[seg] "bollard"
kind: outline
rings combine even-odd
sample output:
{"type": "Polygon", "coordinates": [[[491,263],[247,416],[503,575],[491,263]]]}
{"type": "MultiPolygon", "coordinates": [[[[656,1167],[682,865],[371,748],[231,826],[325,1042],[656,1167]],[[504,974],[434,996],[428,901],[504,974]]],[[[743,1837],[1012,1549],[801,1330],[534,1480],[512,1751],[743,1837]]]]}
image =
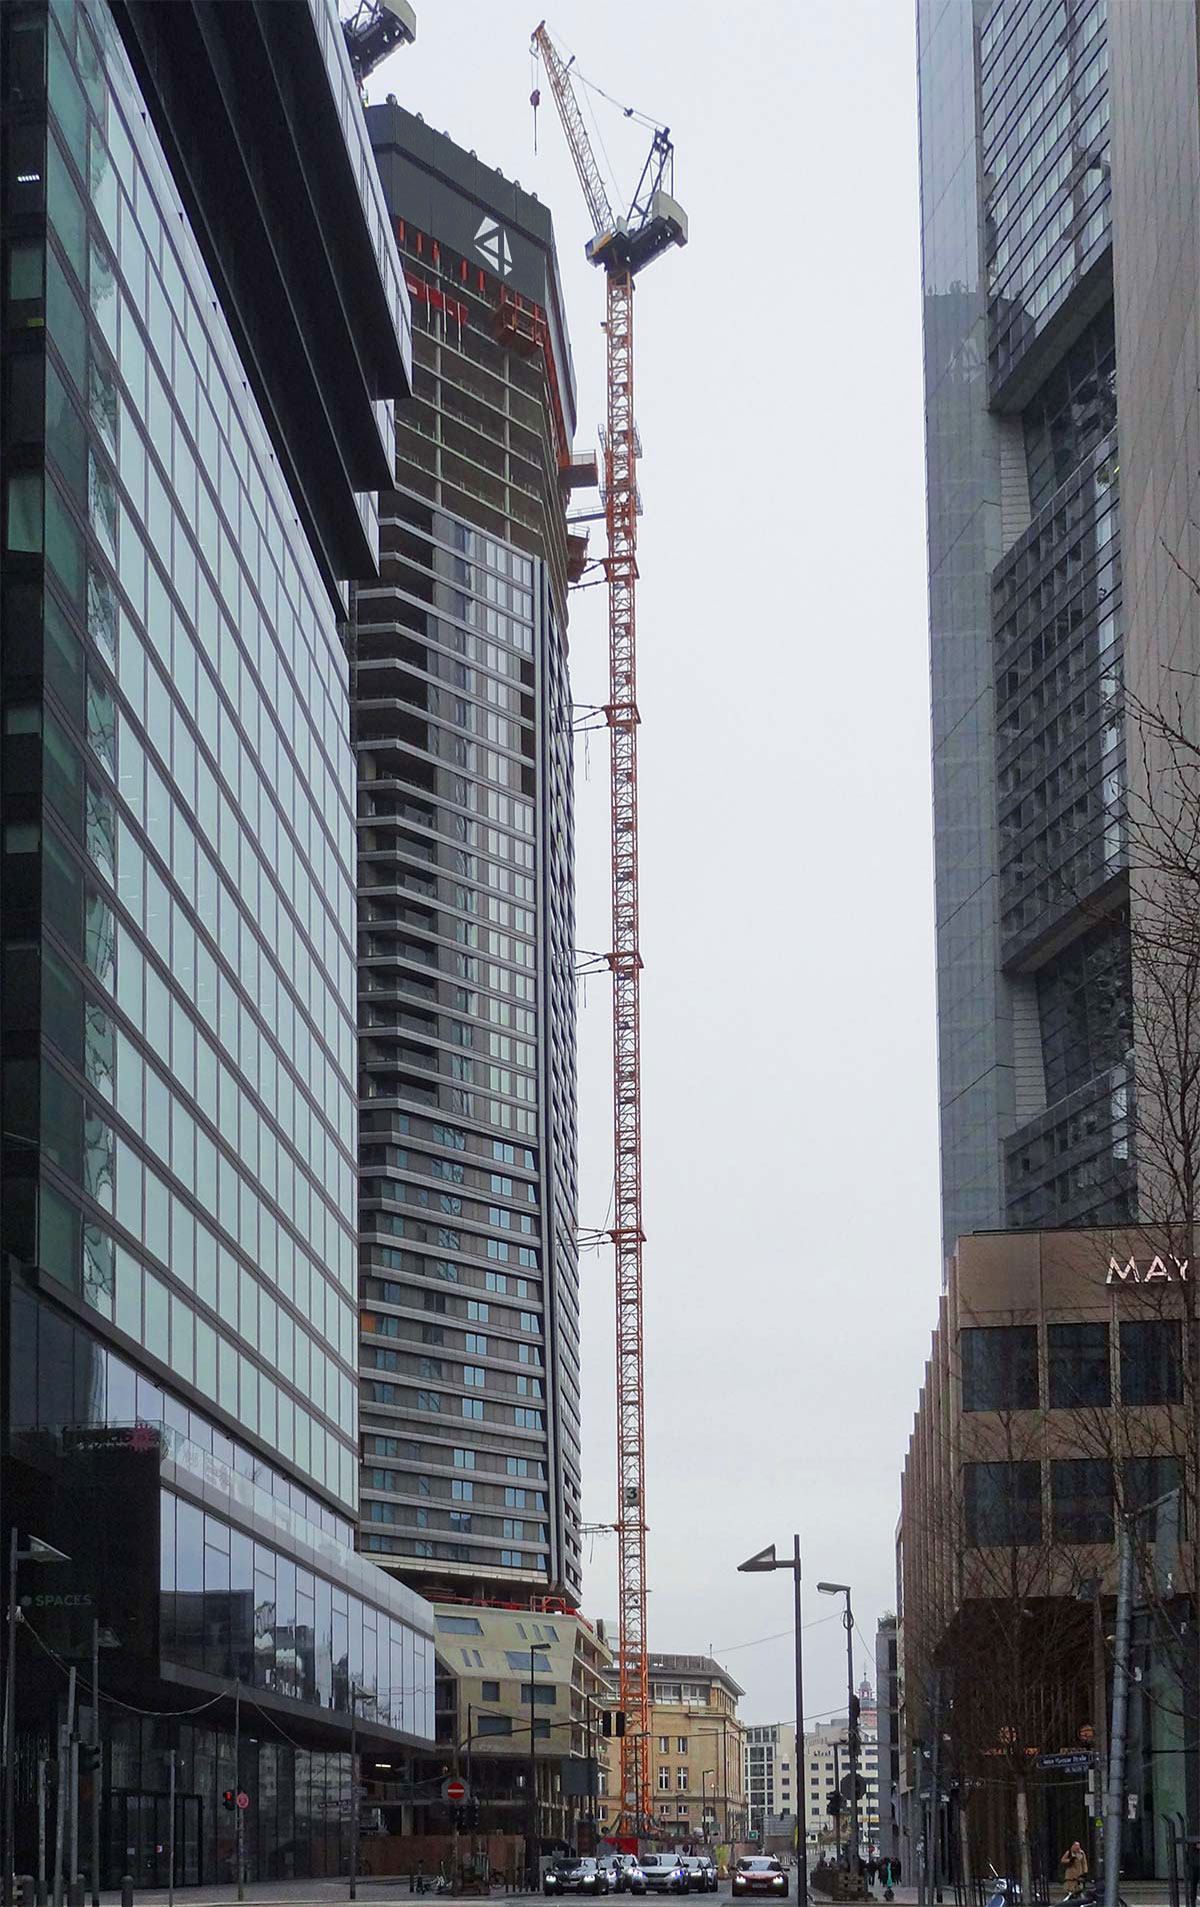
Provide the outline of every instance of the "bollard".
{"type": "Polygon", "coordinates": [[[133,1892],[134,1888],[133,1877],[126,1873],[121,1879],[121,1907],[133,1907],[133,1892]]]}
{"type": "Polygon", "coordinates": [[[67,1896],[67,1907],[84,1907],[85,1897],[85,1881],[83,1875],[77,1875],[68,1883],[67,1896]]]}

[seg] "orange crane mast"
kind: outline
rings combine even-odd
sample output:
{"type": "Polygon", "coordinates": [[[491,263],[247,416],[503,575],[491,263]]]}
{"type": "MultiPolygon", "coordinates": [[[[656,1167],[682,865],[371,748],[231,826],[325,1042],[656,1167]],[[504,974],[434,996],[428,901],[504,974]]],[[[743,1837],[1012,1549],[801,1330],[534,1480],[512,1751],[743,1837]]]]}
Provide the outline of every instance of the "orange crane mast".
{"type": "Polygon", "coordinates": [[[644,1427],[642,1155],[641,1138],[639,911],[636,652],[637,516],[636,460],[640,450],[634,415],[633,300],[635,275],[666,248],[687,243],[687,221],[664,181],[673,182],[673,149],[667,129],[658,126],[628,216],[615,216],[589,140],[568,68],[542,23],[532,35],[561,119],[594,228],[586,255],[606,273],[607,394],[604,462],[609,638],[609,698],[605,710],[611,749],[611,873],[613,1040],[615,1185],[613,1229],[616,1295],[619,1597],[619,1705],[626,1718],[621,1745],[620,1831],[635,1836],[652,1828],[650,1801],[644,1427]]]}

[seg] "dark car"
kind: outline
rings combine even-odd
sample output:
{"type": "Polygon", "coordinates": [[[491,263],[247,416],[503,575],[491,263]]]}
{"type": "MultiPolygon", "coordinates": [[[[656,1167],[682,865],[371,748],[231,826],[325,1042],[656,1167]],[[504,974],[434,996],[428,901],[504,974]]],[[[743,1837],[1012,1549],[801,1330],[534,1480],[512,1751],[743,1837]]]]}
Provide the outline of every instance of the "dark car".
{"type": "Polygon", "coordinates": [[[787,1876],[779,1861],[770,1856],[740,1858],[733,1873],[731,1890],[734,1897],[756,1894],[769,1895],[777,1899],[786,1899],[788,1895],[788,1883],[787,1876]]]}
{"type": "Polygon", "coordinates": [[[642,1895],[647,1891],[645,1880],[640,1863],[634,1855],[617,1855],[611,1858],[610,1877],[614,1891],[642,1895]]]}
{"type": "Polygon", "coordinates": [[[592,1857],[560,1859],[547,1868],[543,1880],[543,1890],[546,1895],[564,1895],[571,1892],[593,1895],[607,1894],[609,1890],[609,1878],[607,1870],[592,1857]]]}
{"type": "Polygon", "coordinates": [[[660,1853],[648,1856],[640,1863],[648,1892],[686,1894],[690,1888],[688,1871],[678,1855],[660,1853]]]}

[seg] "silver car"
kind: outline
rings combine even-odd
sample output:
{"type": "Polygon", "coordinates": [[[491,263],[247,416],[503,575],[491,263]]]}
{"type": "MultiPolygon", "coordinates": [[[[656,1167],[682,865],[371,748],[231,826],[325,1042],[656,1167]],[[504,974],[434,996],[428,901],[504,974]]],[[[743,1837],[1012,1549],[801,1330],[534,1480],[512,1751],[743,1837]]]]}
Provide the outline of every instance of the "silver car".
{"type": "Polygon", "coordinates": [[[716,1892],[718,1888],[718,1879],[716,1867],[709,1857],[702,1855],[682,1856],[682,1862],[688,1873],[690,1890],[697,1892],[716,1892]]]}

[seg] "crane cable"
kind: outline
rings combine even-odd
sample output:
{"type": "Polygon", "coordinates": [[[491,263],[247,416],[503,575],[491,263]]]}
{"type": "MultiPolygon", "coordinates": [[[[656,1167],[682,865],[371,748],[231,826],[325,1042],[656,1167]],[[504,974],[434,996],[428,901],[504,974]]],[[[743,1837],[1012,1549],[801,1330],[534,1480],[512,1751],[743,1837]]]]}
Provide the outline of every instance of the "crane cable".
{"type": "MultiPolygon", "coordinates": [[[[655,133],[665,133],[668,129],[664,123],[620,101],[584,74],[577,64],[575,55],[563,41],[557,41],[561,51],[567,55],[565,65],[573,80],[577,80],[587,93],[596,95],[620,112],[624,118],[655,133]]],[[[587,108],[592,127],[605,161],[612,198],[620,205],[624,200],[596,113],[589,100],[587,108]]],[[[533,110],[534,151],[537,154],[537,112],[542,99],[537,81],[540,56],[536,40],[530,41],[531,74],[530,104],[533,110]]]]}

